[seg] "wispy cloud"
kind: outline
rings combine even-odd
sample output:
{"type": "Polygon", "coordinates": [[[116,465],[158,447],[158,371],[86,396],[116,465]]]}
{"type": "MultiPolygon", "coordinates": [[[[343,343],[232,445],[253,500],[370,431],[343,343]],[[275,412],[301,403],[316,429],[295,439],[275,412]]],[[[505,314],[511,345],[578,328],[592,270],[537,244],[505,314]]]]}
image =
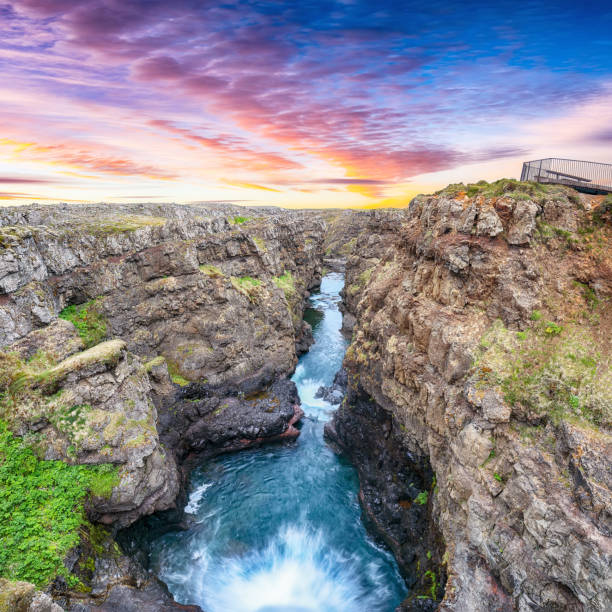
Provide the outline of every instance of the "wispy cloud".
{"type": "MultiPolygon", "coordinates": [[[[230,188],[281,199],[289,192],[310,197],[332,193],[341,201],[363,203],[363,197],[378,198],[409,182],[418,183],[424,174],[458,172],[468,164],[504,159],[509,169],[541,146],[533,128],[604,100],[612,73],[612,60],[605,43],[612,28],[611,11],[599,11],[595,21],[584,5],[530,0],[520,3],[502,0],[487,5],[475,1],[383,2],[321,0],[307,3],[229,0],[223,3],[188,0],[16,0],[0,6],[0,61],[3,77],[0,91],[3,113],[0,137],[17,142],[2,159],[12,175],[34,173],[32,163],[56,170],[48,189],[66,173],[87,174],[74,180],[100,194],[123,193],[127,182],[169,180],[186,201],[204,190],[215,196],[230,188]]],[[[611,141],[604,124],[582,136],[582,143],[596,148],[611,141]]]]}

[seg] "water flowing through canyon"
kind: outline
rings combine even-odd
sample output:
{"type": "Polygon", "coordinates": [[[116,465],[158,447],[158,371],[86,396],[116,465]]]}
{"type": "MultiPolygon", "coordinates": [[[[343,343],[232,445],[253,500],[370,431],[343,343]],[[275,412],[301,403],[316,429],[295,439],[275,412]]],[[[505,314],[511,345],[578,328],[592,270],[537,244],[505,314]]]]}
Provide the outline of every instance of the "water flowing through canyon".
{"type": "Polygon", "coordinates": [[[333,612],[392,611],[405,597],[406,589],[393,556],[369,536],[361,520],[358,499],[358,481],[355,469],[331,450],[323,441],[323,428],[334,408],[329,402],[315,397],[318,387],[330,384],[341,365],[347,344],[340,332],[342,317],[338,305],[344,280],[340,273],[331,273],[323,278],[320,291],[310,298],[310,312],[315,344],[300,360],[293,377],[305,412],[300,436],[295,443],[267,447],[209,459],[192,471],[189,499],[186,511],[191,524],[188,530],[166,534],[152,543],[151,566],[167,584],[178,602],[200,605],[207,612],[333,612]]]}

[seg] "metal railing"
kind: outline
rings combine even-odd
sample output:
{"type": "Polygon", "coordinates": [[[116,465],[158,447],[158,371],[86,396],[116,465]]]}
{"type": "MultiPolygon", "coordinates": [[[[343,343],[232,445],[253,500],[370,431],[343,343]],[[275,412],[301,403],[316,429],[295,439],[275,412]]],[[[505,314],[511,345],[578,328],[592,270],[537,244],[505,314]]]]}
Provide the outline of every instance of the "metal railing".
{"type": "Polygon", "coordinates": [[[603,194],[612,193],[612,164],[557,158],[547,158],[523,163],[521,181],[535,181],[540,183],[568,185],[579,191],[594,194],[603,194]]]}

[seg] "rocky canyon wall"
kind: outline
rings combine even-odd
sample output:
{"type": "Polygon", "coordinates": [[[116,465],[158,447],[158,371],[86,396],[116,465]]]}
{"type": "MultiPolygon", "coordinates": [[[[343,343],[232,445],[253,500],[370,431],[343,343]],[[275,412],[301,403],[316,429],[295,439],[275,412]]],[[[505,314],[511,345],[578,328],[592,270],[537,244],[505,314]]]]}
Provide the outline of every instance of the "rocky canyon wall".
{"type": "Polygon", "coordinates": [[[402,610],[609,610],[612,606],[611,564],[612,560],[612,382],[610,333],[612,329],[612,224],[587,198],[565,189],[502,181],[492,185],[452,186],[434,196],[418,196],[404,212],[378,213],[358,238],[347,263],[345,306],[355,322],[345,362],[349,382],[347,396],[327,431],[328,438],[347,452],[359,468],[362,500],[367,515],[393,549],[414,589],[402,610]]]}
{"type": "Polygon", "coordinates": [[[117,551],[111,534],[148,514],[176,508],[185,471],[180,468],[189,454],[225,452],[268,441],[294,437],[300,432],[292,426],[302,416],[295,387],[287,378],[311,340],[310,328],[301,318],[309,290],[320,283],[324,224],[318,216],[309,213],[224,206],[125,205],[31,206],[4,209],[0,213],[0,413],[10,432],[36,451],[39,457],[93,469],[112,468],[102,486],[86,499],[88,519],[112,529],[81,537],[78,546],[66,552],[72,583],[59,577],[50,590],[65,610],[179,609],[162,586],[117,551]],[[74,575],[82,592],[74,591],[74,575]]]}

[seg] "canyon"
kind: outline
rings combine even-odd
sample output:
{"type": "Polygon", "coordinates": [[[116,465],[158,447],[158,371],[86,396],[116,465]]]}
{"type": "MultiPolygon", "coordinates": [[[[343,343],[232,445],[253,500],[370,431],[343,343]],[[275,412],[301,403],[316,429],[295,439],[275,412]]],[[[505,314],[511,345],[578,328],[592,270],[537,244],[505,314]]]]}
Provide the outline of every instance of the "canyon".
{"type": "MultiPolygon", "coordinates": [[[[406,209],[362,211],[298,211],[218,205],[82,205],[22,206],[0,210],[0,414],[3,444],[32,473],[50,463],[82,480],[82,490],[67,499],[83,514],[58,546],[49,530],[43,564],[19,555],[0,556],[0,610],[100,611],[121,610],[199,610],[193,602],[178,603],[148,565],[148,545],[162,534],[190,527],[185,516],[191,470],[207,460],[274,442],[290,446],[299,437],[303,411],[292,375],[314,340],[303,313],[326,275],[345,271],[342,294],[343,332],[351,339],[339,374],[319,392],[338,408],[324,429],[328,444],[356,467],[359,477],[359,498],[369,532],[394,554],[408,592],[399,610],[608,610],[612,605],[612,458],[612,371],[611,366],[612,226],[606,206],[566,189],[504,180],[494,184],[454,185],[432,196],[417,196],[406,209]]],[[[23,501],[30,518],[23,525],[55,519],[34,503],[23,501]]],[[[4,535],[17,545],[25,545],[13,527],[4,535]]]]}

